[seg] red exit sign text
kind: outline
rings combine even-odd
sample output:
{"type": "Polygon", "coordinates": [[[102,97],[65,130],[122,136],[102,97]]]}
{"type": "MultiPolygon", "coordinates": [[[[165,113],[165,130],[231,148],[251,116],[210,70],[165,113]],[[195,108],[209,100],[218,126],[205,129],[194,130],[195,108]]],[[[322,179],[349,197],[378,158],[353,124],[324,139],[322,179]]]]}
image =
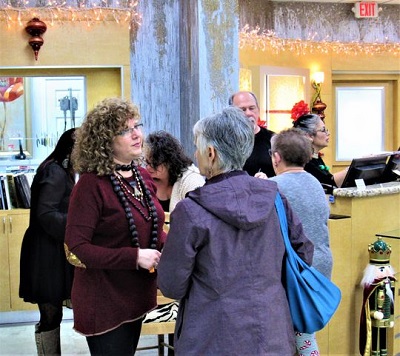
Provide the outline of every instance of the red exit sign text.
{"type": "Polygon", "coordinates": [[[357,18],[374,18],[378,17],[379,10],[377,2],[365,2],[363,1],[355,3],[355,7],[352,9],[355,14],[356,19],[357,18]]]}

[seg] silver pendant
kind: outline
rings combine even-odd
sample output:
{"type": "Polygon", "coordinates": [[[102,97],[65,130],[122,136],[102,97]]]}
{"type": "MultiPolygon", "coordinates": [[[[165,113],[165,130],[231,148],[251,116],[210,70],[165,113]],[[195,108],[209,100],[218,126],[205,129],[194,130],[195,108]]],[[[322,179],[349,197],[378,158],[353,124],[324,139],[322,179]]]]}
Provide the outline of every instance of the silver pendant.
{"type": "Polygon", "coordinates": [[[141,199],[142,195],[142,193],[138,190],[136,186],[134,188],[134,196],[139,199],[141,199]]]}

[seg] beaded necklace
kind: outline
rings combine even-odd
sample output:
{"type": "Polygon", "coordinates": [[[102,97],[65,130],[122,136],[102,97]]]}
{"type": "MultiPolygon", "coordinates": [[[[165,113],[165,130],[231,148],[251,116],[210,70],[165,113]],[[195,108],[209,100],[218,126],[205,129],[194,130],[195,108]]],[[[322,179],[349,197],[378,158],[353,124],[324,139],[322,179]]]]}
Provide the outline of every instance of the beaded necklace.
{"type": "Polygon", "coordinates": [[[125,215],[128,221],[131,238],[131,243],[132,247],[140,247],[138,235],[130,204],[134,206],[134,207],[146,221],[152,220],[152,226],[150,248],[155,249],[157,248],[158,234],[158,220],[156,208],[149,189],[145,185],[142,177],[136,166],[132,164],[131,169],[137,184],[137,190],[141,193],[141,197],[135,197],[136,192],[132,193],[129,188],[130,184],[126,185],[124,182],[123,177],[115,173],[110,175],[110,179],[115,193],[118,197],[121,204],[125,212],[125,215]],[[142,205],[148,209],[148,217],[144,212],[135,202],[135,199],[141,202],[142,205]]]}
{"type": "Polygon", "coordinates": [[[320,170],[324,171],[329,172],[330,167],[326,165],[321,164],[318,166],[320,170]]]}
{"type": "Polygon", "coordinates": [[[128,165],[122,165],[116,164],[115,169],[115,171],[128,171],[132,170],[133,166],[133,164],[131,163],[128,165]]]}
{"type": "Polygon", "coordinates": [[[128,198],[132,197],[142,204],[144,207],[143,194],[143,190],[140,184],[140,182],[137,175],[134,175],[135,181],[131,183],[127,181],[124,177],[117,172],[117,174],[115,175],[118,180],[121,187],[125,194],[128,198]],[[133,194],[132,191],[128,188],[129,186],[134,190],[133,194]]]}

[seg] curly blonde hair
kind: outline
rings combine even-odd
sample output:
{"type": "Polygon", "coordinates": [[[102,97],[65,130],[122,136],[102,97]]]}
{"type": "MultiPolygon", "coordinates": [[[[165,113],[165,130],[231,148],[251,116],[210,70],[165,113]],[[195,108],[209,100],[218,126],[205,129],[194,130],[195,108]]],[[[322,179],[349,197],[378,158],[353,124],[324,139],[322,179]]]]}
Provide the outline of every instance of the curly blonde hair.
{"type": "Polygon", "coordinates": [[[71,158],[74,169],[77,173],[93,172],[99,175],[105,175],[110,174],[114,171],[115,165],[113,158],[113,150],[112,146],[114,138],[123,130],[127,128],[127,121],[131,119],[140,120],[139,108],[129,101],[119,98],[107,98],[97,104],[95,108],[88,112],[82,126],[76,130],[76,138],[74,148],[72,152],[71,158]]]}

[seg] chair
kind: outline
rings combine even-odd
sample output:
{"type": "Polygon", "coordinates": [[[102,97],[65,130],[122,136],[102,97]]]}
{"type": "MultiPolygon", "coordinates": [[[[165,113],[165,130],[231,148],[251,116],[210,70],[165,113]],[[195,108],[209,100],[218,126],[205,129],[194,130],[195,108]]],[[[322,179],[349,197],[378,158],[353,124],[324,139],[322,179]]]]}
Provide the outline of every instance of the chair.
{"type": "MultiPolygon", "coordinates": [[[[152,349],[158,348],[158,355],[160,356],[164,355],[164,347],[168,347],[168,355],[173,355],[173,337],[175,326],[175,320],[171,321],[158,321],[143,323],[142,326],[141,335],[157,335],[158,339],[157,345],[137,348],[137,351],[152,349]],[[168,343],[166,343],[165,339],[165,335],[168,335],[168,343]]],[[[157,290],[157,306],[168,304],[175,302],[175,300],[163,296],[160,290],[157,290]]],[[[169,230],[170,213],[165,212],[165,223],[163,229],[167,234],[169,230]]]]}
{"type": "MultiPolygon", "coordinates": [[[[158,335],[158,341],[157,345],[137,348],[137,351],[143,350],[154,349],[158,348],[158,356],[164,355],[164,347],[168,347],[168,355],[173,355],[173,337],[175,326],[175,319],[174,321],[158,322],[153,322],[143,323],[142,326],[141,335],[158,335]],[[168,344],[165,339],[165,335],[168,335],[168,344]]],[[[167,298],[158,290],[157,295],[157,304],[159,305],[168,304],[174,302],[175,300],[167,298]]]]}

